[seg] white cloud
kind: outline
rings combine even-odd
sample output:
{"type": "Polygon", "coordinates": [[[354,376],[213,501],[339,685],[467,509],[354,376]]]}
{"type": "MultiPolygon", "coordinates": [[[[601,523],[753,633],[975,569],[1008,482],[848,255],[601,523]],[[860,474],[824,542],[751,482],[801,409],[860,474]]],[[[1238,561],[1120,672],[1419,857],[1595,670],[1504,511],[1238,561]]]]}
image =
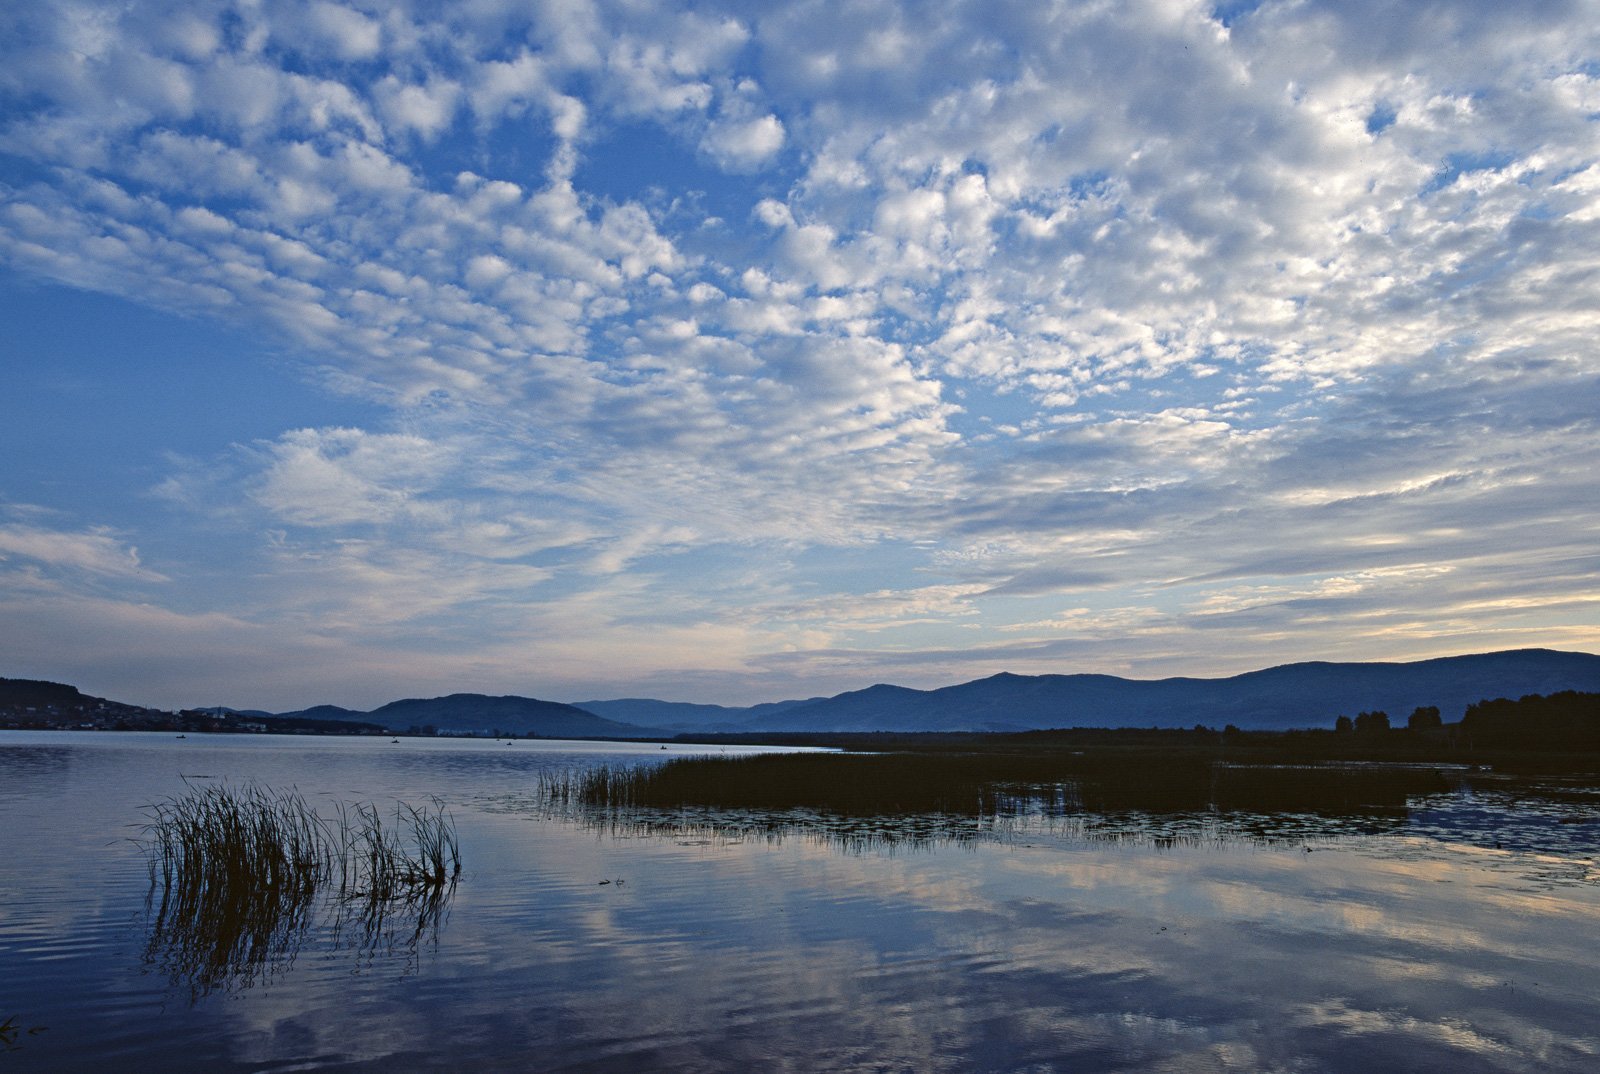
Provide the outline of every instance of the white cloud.
{"type": "Polygon", "coordinates": [[[97,531],[52,530],[13,523],[0,526],[0,562],[20,560],[45,567],[60,568],[108,578],[129,578],[138,581],[167,581],[139,561],[139,551],[111,535],[97,531]]]}
{"type": "Polygon", "coordinates": [[[712,125],[701,142],[701,147],[718,160],[723,167],[733,170],[748,170],[759,166],[771,158],[782,148],[785,138],[785,127],[776,116],[770,114],[749,120],[722,121],[712,125]]]}
{"type": "Polygon", "coordinates": [[[312,4],[307,13],[307,23],[331,48],[337,57],[343,60],[369,59],[378,53],[381,42],[381,29],[377,22],[361,12],[326,2],[312,4]]]}
{"type": "MultiPolygon", "coordinates": [[[[1574,12],[1264,4],[1220,26],[1204,3],[850,5],[817,0],[767,9],[582,4],[421,12],[267,2],[238,10],[227,28],[207,10],[25,8],[0,47],[0,149],[18,163],[0,190],[0,255],[14,271],[271,333],[339,389],[389,414],[360,428],[296,429],[232,455],[219,444],[201,510],[294,534],[260,569],[300,580],[283,592],[336,622],[442,623],[468,637],[451,604],[525,615],[529,639],[607,592],[623,606],[585,639],[636,637],[627,614],[676,615],[677,653],[720,615],[826,666],[888,660],[864,632],[931,656],[895,667],[960,666],[958,633],[991,632],[984,661],[1195,652],[1317,652],[1331,609],[1347,609],[1375,644],[1431,653],[1469,636],[1570,640],[1592,621],[1593,566],[1575,536],[1593,535],[1594,336],[1600,300],[1598,21],[1574,12]],[[698,602],[708,561],[768,566],[764,621],[698,602]],[[894,547],[893,583],[813,562],[894,547]],[[1391,572],[1422,562],[1450,568],[1383,604],[1391,572]],[[1577,596],[1570,609],[1498,550],[1509,548],[1577,596]],[[495,603],[492,563],[516,595],[495,603]],[[386,588],[416,599],[383,607],[386,588]]],[[[64,541],[48,566],[132,581],[144,570],[108,530],[64,541]]],[[[9,555],[43,569],[39,538],[11,529],[9,555]]],[[[752,646],[721,666],[760,664],[752,646]]]]}
{"type": "Polygon", "coordinates": [[[322,526],[387,522],[428,508],[419,495],[436,487],[446,472],[458,462],[453,451],[418,437],[395,434],[371,434],[355,429],[301,430],[289,433],[267,448],[270,456],[254,498],[283,519],[305,525],[322,526]]]}
{"type": "Polygon", "coordinates": [[[416,133],[426,140],[437,137],[453,120],[461,93],[461,86],[447,79],[431,79],[424,83],[405,83],[389,75],[377,84],[374,90],[382,113],[392,129],[416,133]]]}

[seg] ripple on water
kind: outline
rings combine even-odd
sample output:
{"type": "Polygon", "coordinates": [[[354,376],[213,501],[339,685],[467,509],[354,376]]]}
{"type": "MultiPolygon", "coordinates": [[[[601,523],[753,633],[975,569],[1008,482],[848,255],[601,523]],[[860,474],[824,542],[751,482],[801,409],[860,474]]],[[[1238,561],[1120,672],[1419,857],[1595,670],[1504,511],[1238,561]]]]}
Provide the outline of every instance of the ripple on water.
{"type": "Polygon", "coordinates": [[[501,760],[485,747],[214,746],[190,738],[181,771],[294,783],[310,797],[391,799],[445,789],[460,826],[467,873],[436,931],[422,937],[330,931],[319,921],[248,985],[197,996],[149,960],[145,878],[136,852],[118,840],[144,804],[183,787],[171,746],[65,748],[28,768],[29,792],[16,796],[0,756],[0,819],[39,833],[0,873],[0,984],[25,1021],[48,1024],[15,1069],[233,1069],[1096,1070],[1596,1070],[1600,950],[1586,941],[1600,912],[1593,828],[1577,822],[1585,800],[1496,786],[1417,800],[1410,815],[1366,819],[1238,814],[863,818],[725,813],[586,818],[542,812],[520,782],[551,757],[501,760]]]}

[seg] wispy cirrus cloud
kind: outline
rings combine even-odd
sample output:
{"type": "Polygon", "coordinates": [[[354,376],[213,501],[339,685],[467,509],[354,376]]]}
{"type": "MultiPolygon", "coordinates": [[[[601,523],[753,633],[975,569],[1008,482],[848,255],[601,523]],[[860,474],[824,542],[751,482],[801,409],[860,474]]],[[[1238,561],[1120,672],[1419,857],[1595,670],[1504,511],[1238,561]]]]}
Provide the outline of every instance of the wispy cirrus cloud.
{"type": "Polygon", "coordinates": [[[63,570],[96,578],[121,579],[143,582],[160,582],[168,580],[142,564],[137,550],[110,533],[102,531],[76,531],[53,529],[35,525],[13,523],[0,525],[0,562],[63,570]]]}

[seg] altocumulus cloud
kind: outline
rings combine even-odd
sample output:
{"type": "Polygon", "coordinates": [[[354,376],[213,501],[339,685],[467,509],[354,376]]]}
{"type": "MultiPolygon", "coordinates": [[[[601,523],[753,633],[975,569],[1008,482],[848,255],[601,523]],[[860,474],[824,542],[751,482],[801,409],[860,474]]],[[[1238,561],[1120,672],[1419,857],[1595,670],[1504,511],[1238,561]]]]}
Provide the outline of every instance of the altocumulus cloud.
{"type": "MultiPolygon", "coordinates": [[[[1600,358],[1600,7],[1593,3],[1011,3],[577,4],[55,3],[0,14],[0,252],[19,286],[43,280],[268,337],[357,421],[282,430],[174,459],[143,508],[73,518],[45,502],[0,529],[0,590],[21,632],[95,620],[84,647],[148,654],[152,636],[207,636],[206,661],[237,678],[252,652],[313,670],[249,704],[374,703],[437,686],[591,696],[649,691],[731,702],[897,681],[927,686],[1000,669],[1220,674],[1299,657],[1405,658],[1521,644],[1593,648],[1600,605],[1600,358]],[[228,570],[171,536],[201,530],[232,551],[228,570]]],[[[198,667],[152,659],[94,683],[186,703],[198,667]]],[[[29,644],[8,659],[81,675],[94,661],[29,644]]],[[[243,359],[218,355],[219,382],[243,359]]]]}

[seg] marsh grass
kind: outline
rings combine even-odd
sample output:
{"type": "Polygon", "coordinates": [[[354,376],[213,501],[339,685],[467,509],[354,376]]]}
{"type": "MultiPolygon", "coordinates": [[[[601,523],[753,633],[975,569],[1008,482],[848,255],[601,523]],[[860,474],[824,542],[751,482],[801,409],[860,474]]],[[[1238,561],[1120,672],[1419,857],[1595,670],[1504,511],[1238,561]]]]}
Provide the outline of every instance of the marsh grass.
{"type": "Polygon", "coordinates": [[[454,823],[438,799],[425,808],[399,804],[390,823],[375,806],[341,804],[334,819],[324,819],[296,791],[215,784],[149,806],[139,842],[148,856],[151,927],[145,958],[160,965],[176,980],[188,981],[194,998],[220,987],[246,987],[292,963],[324,900],[330,900],[334,941],[354,936],[356,946],[371,950],[388,943],[414,944],[439,922],[461,869],[454,823]]]}
{"type": "Polygon", "coordinates": [[[184,893],[199,898],[216,896],[230,902],[245,901],[315,889],[330,864],[327,827],[296,791],[277,791],[255,786],[240,788],[211,785],[151,806],[142,841],[149,853],[152,884],[159,882],[164,891],[184,893]]]}
{"type": "Polygon", "coordinates": [[[1308,847],[1345,836],[1389,832],[1404,824],[1409,798],[1450,789],[1437,769],[1363,764],[1240,764],[1220,758],[1216,752],[1136,750],[1111,751],[1039,751],[1026,755],[998,753],[804,754],[686,758],[652,764],[547,772],[501,806],[508,811],[571,821],[611,837],[668,839],[691,845],[810,839],[846,853],[912,852],[937,847],[1001,843],[1127,844],[1157,848],[1233,844],[1308,847]]]}
{"type": "Polygon", "coordinates": [[[460,859],[455,829],[441,803],[434,798],[431,810],[398,803],[392,823],[388,823],[375,805],[340,803],[333,828],[332,859],[336,864],[341,896],[384,903],[442,889],[459,875],[460,859]]]}
{"type": "Polygon", "coordinates": [[[535,791],[552,805],[604,810],[696,807],[776,811],[806,809],[850,817],[928,813],[973,817],[1022,814],[1042,810],[1058,814],[1135,811],[1158,813],[1228,811],[1355,813],[1404,811],[1410,796],[1448,789],[1436,769],[1385,765],[1233,764],[1209,751],[1126,750],[993,753],[774,754],[680,758],[657,765],[609,766],[544,776],[535,791]]]}

